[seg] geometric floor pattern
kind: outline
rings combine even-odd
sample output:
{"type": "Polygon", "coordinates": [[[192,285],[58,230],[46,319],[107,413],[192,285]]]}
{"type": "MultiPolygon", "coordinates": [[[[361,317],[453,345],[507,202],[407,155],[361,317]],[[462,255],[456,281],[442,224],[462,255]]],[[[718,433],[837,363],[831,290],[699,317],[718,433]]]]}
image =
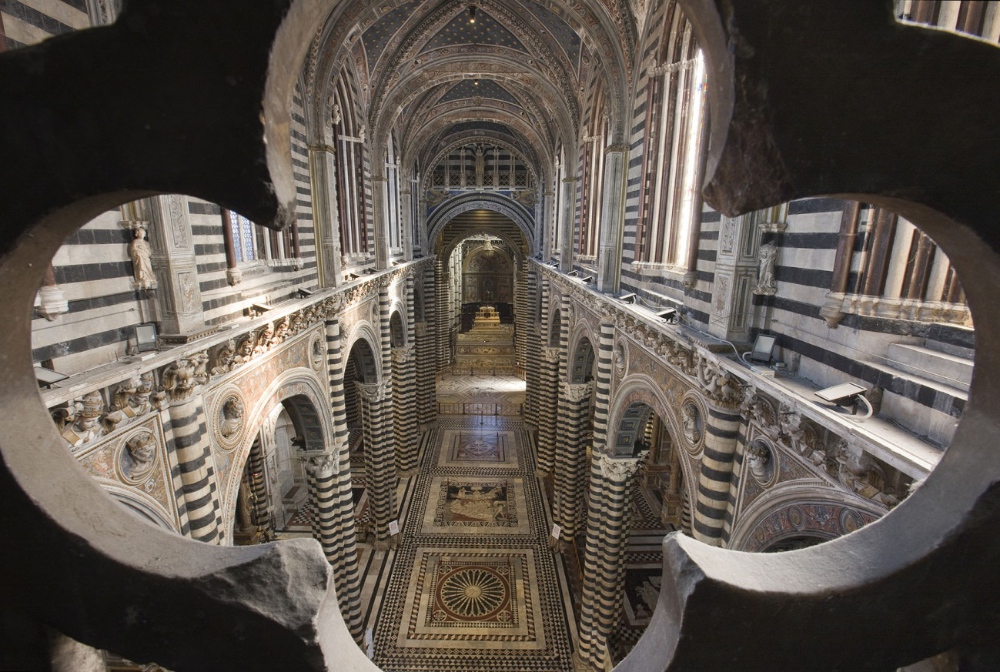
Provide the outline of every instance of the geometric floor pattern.
{"type": "MultiPolygon", "coordinates": [[[[551,523],[533,469],[532,446],[518,417],[463,417],[441,417],[424,446],[419,473],[404,485],[408,502],[401,524],[401,546],[394,552],[380,600],[372,601],[378,615],[367,622],[374,625],[374,662],[386,672],[511,672],[525,670],[572,672],[572,646],[565,575],[546,543],[551,523]]],[[[473,387],[452,380],[447,393],[473,396],[473,387]]],[[[486,383],[491,394],[506,386],[479,379],[475,383],[486,383]]]]}

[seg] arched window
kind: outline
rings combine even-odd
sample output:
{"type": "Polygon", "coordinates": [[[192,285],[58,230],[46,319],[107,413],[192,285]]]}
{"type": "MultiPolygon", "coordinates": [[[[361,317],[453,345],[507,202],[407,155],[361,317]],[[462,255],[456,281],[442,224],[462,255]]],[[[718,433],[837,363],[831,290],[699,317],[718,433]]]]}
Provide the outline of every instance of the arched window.
{"type": "Polygon", "coordinates": [[[349,266],[365,261],[369,252],[369,238],[366,201],[367,197],[364,176],[363,146],[366,129],[358,118],[349,77],[345,68],[341,73],[335,88],[332,124],[332,137],[336,155],[336,184],[340,230],[341,251],[345,259],[345,265],[349,266]]]}
{"type": "Polygon", "coordinates": [[[595,89],[586,135],[583,139],[580,215],[580,233],[577,242],[577,255],[583,261],[593,261],[596,257],[598,245],[603,186],[605,150],[608,136],[608,121],[605,110],[603,86],[598,82],[595,89]]]}
{"type": "Polygon", "coordinates": [[[672,266],[685,264],[689,244],[689,235],[694,219],[701,214],[695,211],[698,169],[704,149],[706,76],[703,57],[694,39],[691,25],[677,7],[674,11],[665,35],[660,65],[650,68],[648,73],[647,98],[650,102],[645,131],[645,146],[635,261],[672,266]]]}

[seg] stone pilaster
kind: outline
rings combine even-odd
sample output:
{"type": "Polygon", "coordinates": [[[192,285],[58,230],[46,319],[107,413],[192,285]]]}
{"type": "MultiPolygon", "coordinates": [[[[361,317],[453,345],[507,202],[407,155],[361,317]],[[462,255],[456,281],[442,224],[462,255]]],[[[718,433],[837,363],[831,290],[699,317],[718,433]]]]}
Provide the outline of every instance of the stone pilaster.
{"type": "Polygon", "coordinates": [[[584,504],[583,498],[587,469],[587,453],[590,418],[589,413],[590,401],[593,390],[593,382],[574,384],[560,382],[557,427],[557,439],[553,477],[553,520],[562,530],[555,547],[560,550],[570,543],[582,529],[584,504]]]}
{"type": "Polygon", "coordinates": [[[576,201],[577,184],[580,178],[574,177],[563,178],[562,186],[563,190],[563,217],[560,235],[560,263],[559,270],[565,273],[572,270],[573,252],[573,237],[575,229],[577,208],[576,201]]]}
{"type": "Polygon", "coordinates": [[[159,307],[160,330],[163,335],[189,335],[204,331],[205,325],[187,197],[180,195],[168,195],[148,198],[150,216],[154,224],[149,231],[151,250],[150,260],[157,280],[156,296],[159,307]]]}
{"type": "Polygon", "coordinates": [[[604,166],[604,187],[602,193],[602,211],[598,257],[598,289],[606,293],[617,293],[619,284],[622,253],[622,239],[624,222],[626,171],[626,167],[629,148],[626,144],[606,147],[604,166]]]}
{"type": "Polygon", "coordinates": [[[372,207],[375,236],[375,261],[377,270],[384,270],[389,268],[390,251],[389,250],[388,217],[386,210],[386,177],[382,175],[373,175],[371,179],[372,189],[372,207]]]}
{"type": "Polygon", "coordinates": [[[578,668],[603,672],[608,638],[616,628],[621,614],[624,585],[625,555],[629,543],[631,498],[635,475],[642,458],[613,458],[603,453],[595,452],[591,461],[591,473],[589,491],[590,506],[588,511],[579,633],[578,668]]]}
{"type": "Polygon", "coordinates": [[[758,262],[759,234],[753,214],[732,218],[722,216],[715,271],[715,278],[712,288],[712,300],[708,330],[712,335],[729,340],[744,341],[748,339],[752,315],[751,310],[753,291],[758,279],[758,262]]]}
{"type": "Polygon", "coordinates": [[[333,147],[326,145],[318,145],[309,147],[310,173],[314,223],[314,228],[318,250],[317,260],[320,285],[324,287],[335,287],[340,285],[342,280],[342,263],[340,237],[340,217],[336,186],[336,155],[333,147]]]}

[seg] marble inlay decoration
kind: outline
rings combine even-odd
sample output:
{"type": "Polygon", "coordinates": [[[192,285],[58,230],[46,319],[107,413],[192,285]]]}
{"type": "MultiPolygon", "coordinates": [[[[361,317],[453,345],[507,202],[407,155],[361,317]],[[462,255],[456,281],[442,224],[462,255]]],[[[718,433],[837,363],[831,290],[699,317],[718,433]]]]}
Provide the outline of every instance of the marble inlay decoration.
{"type": "Polygon", "coordinates": [[[530,530],[522,480],[518,478],[473,478],[458,476],[436,476],[431,481],[427,506],[421,528],[422,534],[464,534],[482,533],[529,534],[530,530]]]}
{"type": "Polygon", "coordinates": [[[537,581],[535,576],[533,550],[506,550],[419,548],[409,585],[403,622],[406,627],[400,631],[396,642],[399,647],[427,647],[436,644],[453,649],[457,635],[468,646],[481,649],[545,649],[545,636],[541,624],[537,581]]]}

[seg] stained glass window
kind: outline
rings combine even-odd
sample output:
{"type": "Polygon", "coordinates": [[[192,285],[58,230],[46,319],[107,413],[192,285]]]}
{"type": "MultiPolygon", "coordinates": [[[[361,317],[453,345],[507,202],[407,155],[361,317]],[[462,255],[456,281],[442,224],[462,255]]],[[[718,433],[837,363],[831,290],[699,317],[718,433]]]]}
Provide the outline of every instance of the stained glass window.
{"type": "Polygon", "coordinates": [[[253,227],[253,223],[246,218],[232,211],[229,211],[230,223],[232,230],[235,257],[238,262],[251,261],[255,259],[255,253],[253,227]]]}

